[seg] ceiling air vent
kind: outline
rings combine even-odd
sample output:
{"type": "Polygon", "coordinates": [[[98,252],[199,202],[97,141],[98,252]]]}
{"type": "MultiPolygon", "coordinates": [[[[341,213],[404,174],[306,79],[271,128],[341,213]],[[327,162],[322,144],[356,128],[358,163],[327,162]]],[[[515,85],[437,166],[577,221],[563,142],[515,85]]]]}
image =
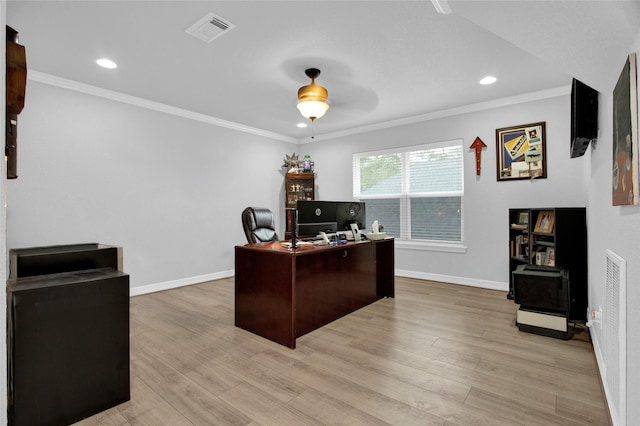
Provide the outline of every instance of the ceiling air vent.
{"type": "Polygon", "coordinates": [[[185,32],[207,43],[212,41],[235,27],[235,25],[212,13],[209,13],[185,30],[185,32]]]}

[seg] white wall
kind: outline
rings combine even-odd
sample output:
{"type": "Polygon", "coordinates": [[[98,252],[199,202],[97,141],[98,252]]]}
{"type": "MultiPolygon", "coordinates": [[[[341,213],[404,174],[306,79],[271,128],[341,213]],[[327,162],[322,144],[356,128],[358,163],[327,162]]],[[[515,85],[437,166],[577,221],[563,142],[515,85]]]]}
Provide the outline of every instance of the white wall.
{"type": "MultiPolygon", "coordinates": [[[[410,125],[307,144],[300,148],[301,153],[310,153],[316,164],[317,176],[317,192],[320,199],[352,200],[352,153],[457,139],[463,139],[466,149],[479,136],[488,147],[482,152],[482,169],[480,178],[476,178],[475,151],[467,149],[464,161],[465,185],[464,212],[465,216],[464,237],[467,248],[466,254],[404,249],[396,249],[396,269],[406,275],[501,289],[508,289],[508,209],[524,207],[586,207],[586,191],[585,170],[588,160],[584,158],[569,159],[570,137],[570,99],[567,88],[566,95],[447,117],[410,125]],[[495,128],[546,121],[547,159],[547,179],[500,182],[496,181],[496,157],[495,128]]],[[[368,225],[377,218],[367,217],[368,225]]]]}
{"type": "Polygon", "coordinates": [[[241,224],[241,212],[248,204],[272,208],[278,216],[283,198],[282,158],[295,150],[295,145],[223,128],[36,82],[29,80],[24,110],[19,117],[19,178],[8,185],[8,246],[12,248],[86,242],[99,242],[123,247],[125,271],[131,275],[132,294],[233,274],[234,266],[233,246],[246,243],[241,224]]]}
{"type": "MultiPolygon", "coordinates": [[[[612,202],[613,122],[613,102],[612,93],[601,93],[599,100],[599,121],[600,133],[596,148],[591,151],[590,177],[588,187],[589,259],[589,302],[592,307],[605,306],[605,250],[610,249],[626,260],[627,264],[627,338],[627,411],[626,416],[627,424],[631,425],[640,418],[640,376],[640,332],[640,288],[639,284],[640,270],[640,206],[612,206],[612,202]]],[[[592,327],[591,332],[596,343],[604,344],[604,337],[599,327],[592,327]]],[[[610,65],[621,72],[626,58],[620,58],[620,63],[610,65]]],[[[640,36],[634,46],[633,50],[640,51],[640,36]]],[[[606,319],[607,312],[602,313],[606,319]]]]}

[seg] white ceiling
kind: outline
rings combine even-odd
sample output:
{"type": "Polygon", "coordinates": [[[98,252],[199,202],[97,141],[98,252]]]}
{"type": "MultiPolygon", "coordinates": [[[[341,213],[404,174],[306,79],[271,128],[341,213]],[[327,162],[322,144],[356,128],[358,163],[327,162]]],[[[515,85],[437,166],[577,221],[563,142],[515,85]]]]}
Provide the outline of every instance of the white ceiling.
{"type": "Polygon", "coordinates": [[[8,0],[7,23],[19,32],[20,43],[25,45],[29,70],[88,84],[281,135],[284,140],[309,138],[312,130],[296,128],[296,123],[304,121],[295,108],[297,89],[309,82],[303,71],[312,66],[323,71],[316,82],[328,88],[331,108],[315,125],[317,139],[381,123],[514,96],[569,86],[572,76],[604,93],[611,91],[640,27],[640,1],[448,1],[453,13],[446,15],[438,14],[429,0],[401,1],[55,1],[8,0]],[[184,33],[187,28],[210,11],[236,26],[209,44],[184,33]],[[105,56],[119,63],[116,71],[99,68],[93,61],[105,56]],[[481,86],[477,82],[488,74],[499,78],[493,86],[481,86]]]}

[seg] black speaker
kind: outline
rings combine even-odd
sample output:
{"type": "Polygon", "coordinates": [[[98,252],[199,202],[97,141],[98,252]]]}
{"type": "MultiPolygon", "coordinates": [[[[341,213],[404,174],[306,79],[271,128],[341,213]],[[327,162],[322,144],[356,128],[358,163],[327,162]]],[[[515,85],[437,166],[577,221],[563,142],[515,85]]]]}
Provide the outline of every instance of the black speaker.
{"type": "Polygon", "coordinates": [[[570,152],[571,158],[581,157],[585,153],[590,141],[597,138],[598,128],[598,91],[573,78],[571,94],[571,148],[570,152]]]}

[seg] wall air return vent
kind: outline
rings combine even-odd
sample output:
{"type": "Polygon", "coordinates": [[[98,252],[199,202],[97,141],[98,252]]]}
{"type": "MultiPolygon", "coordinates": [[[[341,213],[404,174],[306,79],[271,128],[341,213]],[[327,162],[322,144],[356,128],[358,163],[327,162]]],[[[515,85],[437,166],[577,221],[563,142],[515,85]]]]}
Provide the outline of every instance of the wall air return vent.
{"type": "Polygon", "coordinates": [[[626,260],[610,250],[606,250],[606,257],[605,308],[602,318],[604,330],[604,339],[603,352],[604,365],[603,384],[609,405],[609,409],[614,425],[626,425],[627,377],[627,320],[626,302],[627,298],[626,260]]]}
{"type": "Polygon", "coordinates": [[[224,34],[235,27],[235,25],[212,13],[208,13],[184,31],[187,33],[207,43],[209,43],[218,37],[224,34]]]}

